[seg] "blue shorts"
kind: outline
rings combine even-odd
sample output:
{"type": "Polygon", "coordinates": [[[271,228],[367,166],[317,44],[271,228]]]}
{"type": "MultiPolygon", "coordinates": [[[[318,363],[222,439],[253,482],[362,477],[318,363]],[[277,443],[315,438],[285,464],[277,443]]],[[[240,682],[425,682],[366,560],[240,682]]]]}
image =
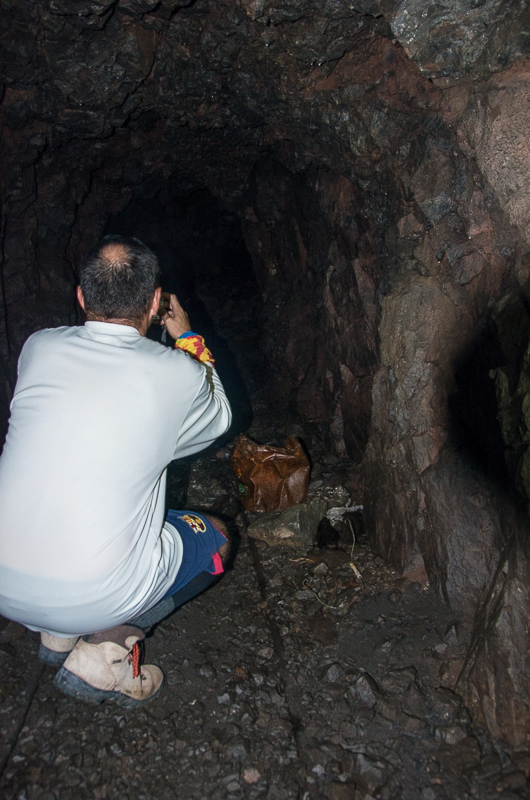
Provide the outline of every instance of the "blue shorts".
{"type": "Polygon", "coordinates": [[[226,536],[217,529],[204,515],[191,511],[183,511],[168,510],[166,521],[175,527],[181,538],[183,547],[183,557],[175,581],[165,594],[164,598],[173,595],[195,578],[199,574],[204,572],[209,573],[213,576],[220,576],[224,571],[221,559],[217,551],[227,542],[226,536]]]}

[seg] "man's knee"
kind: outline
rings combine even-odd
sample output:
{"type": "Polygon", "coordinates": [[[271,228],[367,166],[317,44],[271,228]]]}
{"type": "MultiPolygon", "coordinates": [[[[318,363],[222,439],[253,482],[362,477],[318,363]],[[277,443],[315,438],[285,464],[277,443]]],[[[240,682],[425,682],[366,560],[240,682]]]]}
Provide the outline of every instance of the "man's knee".
{"type": "Polygon", "coordinates": [[[223,521],[216,517],[205,515],[208,520],[227,538],[227,541],[221,545],[221,546],[217,551],[220,557],[223,564],[226,564],[230,554],[230,547],[229,536],[227,527],[223,521]]]}

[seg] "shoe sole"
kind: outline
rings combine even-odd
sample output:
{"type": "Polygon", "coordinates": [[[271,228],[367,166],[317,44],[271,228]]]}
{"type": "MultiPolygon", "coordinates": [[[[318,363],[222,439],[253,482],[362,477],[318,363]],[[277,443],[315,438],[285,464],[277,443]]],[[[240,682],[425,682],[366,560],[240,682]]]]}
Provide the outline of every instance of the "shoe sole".
{"type": "Polygon", "coordinates": [[[164,685],[164,679],[155,693],[148,698],[139,700],[119,692],[102,690],[91,686],[81,678],[63,667],[61,668],[54,678],[53,682],[60,691],[67,695],[91,704],[96,705],[106,702],[112,702],[125,708],[132,709],[137,708],[155,699],[160,693],[164,685]]]}
{"type": "Polygon", "coordinates": [[[41,642],[39,649],[39,660],[43,663],[48,665],[61,667],[69,655],[71,651],[61,652],[54,651],[46,647],[41,642]]]}

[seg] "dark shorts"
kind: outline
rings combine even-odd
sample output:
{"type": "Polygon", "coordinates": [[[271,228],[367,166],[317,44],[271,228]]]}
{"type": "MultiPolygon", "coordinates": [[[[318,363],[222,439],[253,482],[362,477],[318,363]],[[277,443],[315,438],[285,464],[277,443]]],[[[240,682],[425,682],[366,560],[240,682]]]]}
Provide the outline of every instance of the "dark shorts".
{"type": "Polygon", "coordinates": [[[224,534],[215,527],[204,515],[191,511],[183,511],[168,510],[166,520],[175,527],[181,538],[183,546],[183,553],[182,562],[174,582],[163,597],[168,597],[175,594],[201,573],[205,572],[215,576],[220,576],[224,571],[221,559],[217,551],[227,540],[224,534]]]}

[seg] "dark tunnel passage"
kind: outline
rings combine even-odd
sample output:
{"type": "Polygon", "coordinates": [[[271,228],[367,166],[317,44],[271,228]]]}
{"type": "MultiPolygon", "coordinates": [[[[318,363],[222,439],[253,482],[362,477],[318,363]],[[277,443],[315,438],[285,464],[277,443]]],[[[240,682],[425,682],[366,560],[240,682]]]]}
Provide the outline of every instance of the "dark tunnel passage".
{"type": "MultiPolygon", "coordinates": [[[[0,18],[3,195],[0,297],[0,436],[4,439],[22,346],[34,331],[83,324],[74,296],[80,264],[96,242],[108,232],[137,237],[160,259],[163,290],[175,293],[212,352],[234,414],[231,426],[211,447],[169,467],[168,505],[217,513],[239,543],[235,561],[223,580],[161,624],[146,649],[166,672],[166,698],[132,718],[113,714],[106,703],[90,710],[57,694],[49,667],[35,668],[38,634],[1,619],[0,656],[8,675],[0,716],[6,746],[0,750],[0,790],[19,800],[207,800],[418,800],[527,798],[530,775],[530,544],[528,510],[530,495],[530,249],[528,4],[510,0],[436,2],[276,0],[47,0],[39,5],[5,0],[0,18]],[[291,435],[302,440],[310,459],[309,489],[303,502],[265,514],[245,509],[229,461],[239,433],[279,446],[291,435]]],[[[153,325],[147,337],[172,345],[162,327],[153,325]]]]}
{"type": "MultiPolygon", "coordinates": [[[[192,328],[204,335],[216,358],[216,366],[227,392],[233,411],[233,422],[223,441],[229,441],[249,427],[252,417],[250,393],[264,392],[267,368],[260,346],[263,305],[251,261],[243,239],[239,218],[224,209],[207,190],[195,193],[183,199],[172,199],[169,191],[161,190],[155,198],[138,198],[119,214],[109,219],[104,232],[138,237],[155,252],[159,260],[162,276],[162,290],[176,294],[189,316],[192,328]]],[[[160,341],[161,329],[154,324],[147,335],[160,341]]]]}

